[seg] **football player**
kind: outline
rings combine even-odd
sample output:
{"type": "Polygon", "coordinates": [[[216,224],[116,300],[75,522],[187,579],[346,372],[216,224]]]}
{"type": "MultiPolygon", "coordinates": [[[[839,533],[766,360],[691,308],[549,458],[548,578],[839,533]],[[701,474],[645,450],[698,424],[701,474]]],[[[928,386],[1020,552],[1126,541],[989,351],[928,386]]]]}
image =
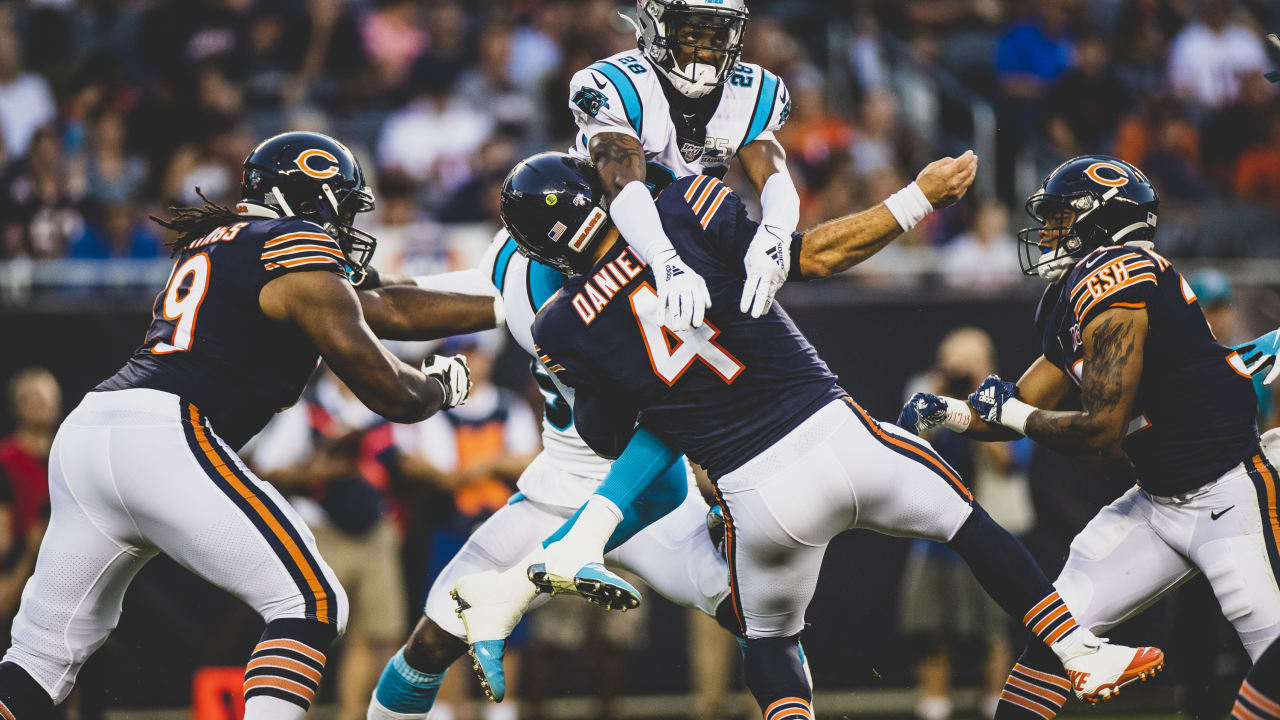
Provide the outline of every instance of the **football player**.
{"type": "MultiPolygon", "coordinates": [[[[615,462],[599,457],[584,444],[576,428],[572,390],[561,385],[536,359],[531,330],[536,312],[562,285],[565,277],[556,268],[518,253],[516,243],[505,230],[498,233],[477,269],[413,279],[420,287],[472,295],[496,295],[501,298],[502,318],[515,341],[531,356],[531,369],[544,399],[543,450],[521,475],[512,501],[479,526],[432,584],[420,620],[406,643],[386,665],[369,704],[369,720],[402,720],[427,718],[449,666],[468,650],[466,629],[450,594],[464,577],[472,580],[459,589],[481,609],[494,612],[481,601],[489,596],[515,608],[516,621],[540,590],[580,595],[617,610],[636,606],[640,593],[604,565],[631,570],[670,601],[713,615],[728,629],[736,628],[730,607],[727,565],[710,540],[704,521],[708,509],[683,458],[651,436],[641,432],[615,462]],[[579,509],[602,483],[646,488],[640,497],[619,500],[621,522],[591,530],[605,538],[594,562],[579,563],[565,572],[564,586],[553,589],[542,547],[563,535],[558,531],[568,519],[581,533],[592,520],[581,521],[579,509]],[[535,586],[526,572],[535,564],[535,586]]],[[[506,694],[501,641],[476,643],[476,666],[490,671],[481,675],[485,696],[500,702],[506,694]]]]}
{"type": "Polygon", "coordinates": [[[594,162],[600,171],[610,219],[641,258],[654,268],[661,318],[672,331],[699,326],[710,299],[703,279],[680,258],[663,229],[650,194],[678,178],[702,173],[722,178],[736,155],[761,198],[764,218],[756,237],[745,254],[746,280],[738,301],[742,312],[758,317],[767,309],[786,274],[790,236],[799,220],[799,198],[785,163],[785,153],[772,134],[786,122],[792,104],[782,79],[762,67],[739,61],[748,14],[744,0],[637,0],[636,20],[624,16],[636,29],[638,47],[603,59],[575,73],[570,82],[570,107],[580,130],[569,153],[594,162]]]}
{"type": "MultiPolygon", "coordinates": [[[[525,253],[572,274],[534,320],[533,340],[545,367],[575,392],[574,411],[580,435],[597,454],[615,457],[635,435],[637,423],[708,470],[725,514],[732,608],[745,642],[745,678],[767,720],[811,717],[811,694],[799,656],[799,636],[827,543],[840,532],[857,527],[945,542],[963,557],[1003,609],[1023,619],[1066,666],[1084,674],[1076,694],[1095,699],[1117,684],[1155,670],[1164,661],[1159,649],[1110,646],[1080,627],[1025,549],[977,506],[960,478],[925,442],[871,418],[837,385],[837,381],[777,303],[759,318],[723,310],[712,312],[703,327],[674,334],[653,321],[654,291],[651,272],[607,222],[581,242],[570,244],[551,230],[558,224],[577,225],[605,194],[590,164],[547,152],[520,163],[505,180],[500,207],[504,223],[525,253]],[[587,203],[564,202],[581,194],[587,203]]],[[[792,239],[789,278],[826,277],[868,258],[934,209],[958,201],[974,179],[978,158],[968,153],[926,166],[915,183],[926,204],[923,208],[904,206],[898,196],[865,212],[830,221],[792,239]]],[[[713,177],[699,176],[676,180],[656,202],[668,237],[709,283],[714,301],[738,295],[745,272],[739,259],[758,231],[735,192],[713,177]],[[699,202],[709,189],[712,202],[699,202]]]]}
{"type": "MultiPolygon", "coordinates": [[[[1280,632],[1280,526],[1277,522],[1277,473],[1258,443],[1255,393],[1241,355],[1217,342],[1190,287],[1169,261],[1154,251],[1159,196],[1145,175],[1130,163],[1103,154],[1072,158],[1055,169],[1026,203],[1027,211],[1040,225],[1019,232],[1023,271],[1050,281],[1035,315],[1043,353],[1015,384],[992,375],[966,401],[926,394],[912,396],[898,422],[913,432],[941,424],[973,438],[1000,441],[1026,436],[1067,454],[1127,454],[1139,483],[1101,511],[1073,541],[1065,567],[1053,585],[1084,628],[1101,633],[1139,612],[1197,573],[1204,573],[1249,654],[1256,659],[1280,632]],[[1071,396],[1078,396],[1081,410],[1057,410],[1071,396]]],[[[1065,700],[1067,691],[1091,680],[1032,642],[1007,681],[996,718],[1053,718],[1065,700]]]]}
{"type": "Polygon", "coordinates": [[[117,373],[97,386],[63,422],[52,445],[50,469],[51,521],[12,628],[12,643],[0,665],[0,717],[45,718],[70,692],[78,671],[116,625],[127,585],[147,561],[161,552],[244,601],[262,615],[267,626],[246,667],[244,716],[254,720],[303,719],[321,679],[329,645],[344,629],[348,600],[302,521],[277,491],[254,476],[235,453],[276,411],[295,402],[322,357],[368,407],[396,422],[415,422],[467,399],[468,371],[461,359],[433,357],[419,369],[396,360],[374,336],[425,340],[447,330],[493,326],[494,300],[403,288],[357,292],[350,281],[363,279],[375,240],[352,226],[357,214],[372,209],[374,201],[357,160],[343,144],[317,133],[291,132],[261,142],[245,159],[241,200],[234,211],[215,205],[183,209],[161,224],[177,233],[170,246],[176,259],[166,287],[158,294],[144,343],[117,373]]]}

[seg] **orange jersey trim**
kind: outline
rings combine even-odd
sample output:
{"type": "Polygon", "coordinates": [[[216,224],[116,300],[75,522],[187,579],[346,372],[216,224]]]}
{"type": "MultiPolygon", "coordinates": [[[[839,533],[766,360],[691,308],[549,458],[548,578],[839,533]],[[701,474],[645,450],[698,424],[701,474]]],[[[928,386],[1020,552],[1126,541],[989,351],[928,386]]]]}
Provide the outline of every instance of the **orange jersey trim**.
{"type": "Polygon", "coordinates": [[[730,193],[730,188],[724,186],[720,191],[714,201],[712,202],[707,211],[700,221],[702,228],[706,228],[711,220],[718,210],[724,199],[730,193]]]}
{"type": "Polygon", "coordinates": [[[309,244],[302,244],[265,252],[261,254],[260,259],[265,260],[284,255],[300,252],[318,252],[327,254],[339,259],[344,259],[345,257],[340,250],[324,246],[309,244]]]}
{"type": "Polygon", "coordinates": [[[921,458],[942,472],[962,493],[967,499],[972,500],[973,496],[969,490],[959,478],[943,463],[922,449],[883,431],[875,420],[850,398],[846,396],[844,400],[861,415],[869,428],[883,441],[904,449],[921,458]]]}
{"type": "Polygon", "coordinates": [[[332,237],[324,233],[306,232],[296,232],[279,236],[263,244],[264,249],[270,247],[294,240],[318,240],[331,243],[334,242],[332,237]]]}

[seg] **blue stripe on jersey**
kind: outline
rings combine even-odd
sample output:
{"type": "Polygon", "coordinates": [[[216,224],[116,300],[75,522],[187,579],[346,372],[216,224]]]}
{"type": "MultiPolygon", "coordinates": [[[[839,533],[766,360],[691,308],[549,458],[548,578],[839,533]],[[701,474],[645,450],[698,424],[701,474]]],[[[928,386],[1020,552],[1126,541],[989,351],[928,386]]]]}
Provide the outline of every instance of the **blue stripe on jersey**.
{"type": "Polygon", "coordinates": [[[633,83],[623,70],[605,61],[601,61],[591,65],[590,69],[601,72],[617,89],[622,99],[627,118],[638,136],[642,133],[642,103],[639,95],[633,83]]]}
{"type": "Polygon", "coordinates": [[[527,290],[532,309],[536,312],[564,283],[564,275],[555,269],[536,261],[530,260],[527,275],[527,290]]]}
{"type": "Polygon", "coordinates": [[[498,253],[495,262],[492,278],[493,285],[501,292],[503,291],[507,269],[512,256],[517,250],[517,246],[513,238],[508,236],[505,243],[498,253]]]}
{"type": "Polygon", "coordinates": [[[762,75],[761,87],[753,114],[743,145],[748,144],[756,139],[767,127],[772,117],[776,99],[778,80],[776,75],[761,67],[762,75]]]}

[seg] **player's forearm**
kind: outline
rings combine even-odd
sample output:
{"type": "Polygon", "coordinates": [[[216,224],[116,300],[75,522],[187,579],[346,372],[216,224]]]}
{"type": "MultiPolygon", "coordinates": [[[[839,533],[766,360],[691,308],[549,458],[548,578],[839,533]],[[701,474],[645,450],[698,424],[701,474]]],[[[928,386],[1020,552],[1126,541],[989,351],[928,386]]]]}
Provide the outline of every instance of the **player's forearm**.
{"type": "Polygon", "coordinates": [[[1022,435],[1009,428],[996,424],[988,423],[974,413],[970,425],[962,434],[967,438],[983,442],[1006,442],[1016,440],[1022,435]]]}
{"type": "Polygon", "coordinates": [[[1113,423],[1084,411],[1054,411],[1035,409],[1026,420],[1026,436],[1064,454],[1079,455],[1105,455],[1115,451],[1120,445],[1122,434],[1116,431],[1113,423]]]}
{"type": "Polygon", "coordinates": [[[589,153],[600,177],[606,197],[611,200],[617,196],[619,192],[631,182],[644,181],[646,172],[646,163],[643,148],[638,139],[623,133],[604,132],[594,135],[589,142],[589,153]]]}
{"type": "Polygon", "coordinates": [[[783,235],[794,232],[799,222],[800,198],[787,168],[785,151],[776,140],[757,140],[748,144],[739,151],[740,162],[760,197],[761,203],[761,224],[780,229],[783,235]]]}
{"type": "Polygon", "coordinates": [[[411,285],[401,285],[358,293],[366,322],[378,337],[396,340],[428,340],[493,328],[498,322],[494,297],[427,290],[411,285]]]}
{"type": "Polygon", "coordinates": [[[822,278],[839,273],[867,259],[886,246],[904,231],[891,212],[882,203],[870,209],[823,223],[805,232],[799,259],[801,272],[805,278],[822,278]]]}

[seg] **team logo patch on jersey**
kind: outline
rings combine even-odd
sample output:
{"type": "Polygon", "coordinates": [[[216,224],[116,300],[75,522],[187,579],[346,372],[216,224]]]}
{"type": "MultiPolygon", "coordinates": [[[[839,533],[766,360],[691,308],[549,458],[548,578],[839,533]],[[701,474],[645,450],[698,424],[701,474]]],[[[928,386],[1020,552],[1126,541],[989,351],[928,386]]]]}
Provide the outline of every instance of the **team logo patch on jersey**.
{"type": "Polygon", "coordinates": [[[583,87],[573,97],[571,102],[584,112],[592,117],[596,117],[602,107],[607,108],[610,106],[607,98],[601,91],[591,88],[583,87]]]}
{"type": "Polygon", "coordinates": [[[689,163],[697,162],[702,156],[706,146],[693,142],[687,141],[681,144],[680,149],[681,154],[685,161],[689,163]]]}
{"type": "Polygon", "coordinates": [[[295,164],[304,174],[317,179],[327,179],[339,174],[339,163],[337,158],[329,152],[319,149],[310,149],[301,153],[295,160],[295,164]]]}

